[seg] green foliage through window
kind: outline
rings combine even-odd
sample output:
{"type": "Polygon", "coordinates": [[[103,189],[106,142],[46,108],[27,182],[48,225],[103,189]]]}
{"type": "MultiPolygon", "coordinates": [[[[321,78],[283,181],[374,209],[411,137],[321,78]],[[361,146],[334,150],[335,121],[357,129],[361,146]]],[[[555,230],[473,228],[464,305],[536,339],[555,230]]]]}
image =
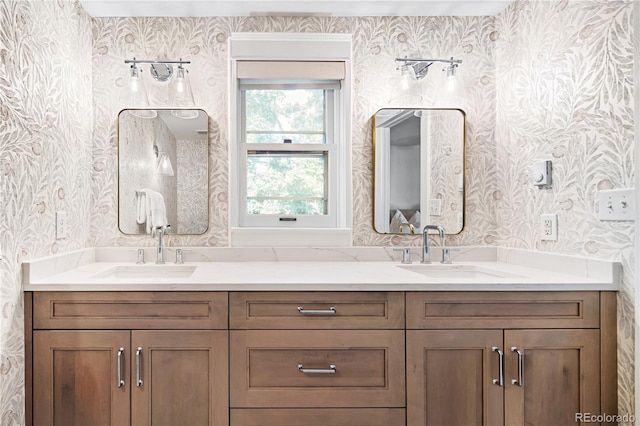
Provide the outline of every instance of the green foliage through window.
{"type": "Polygon", "coordinates": [[[251,89],[245,91],[246,107],[245,114],[246,124],[246,143],[281,143],[286,139],[290,139],[294,143],[326,143],[325,113],[325,91],[321,89],[300,89],[284,90],[262,89],[251,89]]]}

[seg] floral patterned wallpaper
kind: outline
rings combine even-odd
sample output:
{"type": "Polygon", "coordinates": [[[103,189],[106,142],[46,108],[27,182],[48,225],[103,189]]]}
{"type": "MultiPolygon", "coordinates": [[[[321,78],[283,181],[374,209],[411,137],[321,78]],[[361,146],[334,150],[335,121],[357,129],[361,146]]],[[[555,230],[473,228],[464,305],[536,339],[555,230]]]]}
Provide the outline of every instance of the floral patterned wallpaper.
{"type": "Polygon", "coordinates": [[[634,297],[635,275],[634,222],[607,222],[598,220],[598,190],[614,188],[633,188],[635,176],[634,153],[632,2],[615,1],[517,1],[496,18],[496,32],[490,36],[495,40],[497,92],[495,189],[490,195],[494,200],[497,222],[496,241],[498,245],[618,260],[623,263],[624,279],[618,298],[618,331],[619,405],[621,413],[634,414],[634,297]],[[529,169],[532,161],[550,158],[553,162],[553,189],[541,190],[530,184],[529,169]],[[540,241],[540,217],[541,213],[555,213],[558,217],[558,242],[540,241]]]}
{"type": "MultiPolygon", "coordinates": [[[[6,0],[0,3],[0,165],[2,176],[0,242],[4,251],[0,291],[0,425],[20,424],[24,422],[22,312],[19,265],[22,260],[94,245],[154,245],[149,236],[126,236],[117,231],[116,116],[127,105],[117,96],[126,79],[125,58],[181,57],[192,61],[190,72],[196,104],[209,114],[210,219],[208,232],[200,236],[169,236],[172,245],[228,246],[228,216],[227,39],[232,32],[320,32],[353,34],[353,66],[354,84],[352,126],[354,245],[419,245],[417,237],[377,235],[372,229],[372,117],[377,109],[390,106],[397,79],[394,57],[412,55],[459,58],[468,93],[459,106],[467,112],[466,227],[462,233],[447,239],[451,245],[496,244],[622,260],[626,274],[619,298],[619,376],[620,412],[633,413],[633,315],[634,271],[633,224],[597,221],[596,190],[632,186],[636,171],[633,162],[632,44],[631,1],[518,1],[496,17],[386,17],[340,18],[325,17],[139,18],[90,19],[75,3],[64,0],[41,2],[6,0]],[[544,157],[554,160],[554,188],[540,192],[527,183],[530,162],[544,157]],[[539,243],[539,213],[558,213],[560,241],[539,243]],[[62,209],[69,211],[71,235],[65,240],[55,240],[54,211],[62,209]]],[[[408,107],[431,107],[439,77],[435,71],[422,82],[423,99],[408,107]]],[[[164,87],[147,85],[153,107],[173,108],[164,87]]]]}
{"type": "Polygon", "coordinates": [[[208,221],[207,212],[207,193],[201,189],[207,187],[207,139],[178,139],[177,144],[177,162],[176,166],[177,182],[177,211],[178,220],[176,234],[200,234],[206,231],[208,221]]]}
{"type": "MultiPolygon", "coordinates": [[[[372,223],[372,132],[373,116],[378,109],[389,106],[398,81],[394,57],[412,55],[461,58],[466,65],[460,72],[468,82],[467,118],[474,124],[468,128],[470,143],[482,147],[470,150],[468,195],[467,230],[452,241],[456,244],[481,244],[495,240],[494,221],[491,199],[485,195],[494,175],[493,123],[495,96],[493,45],[490,35],[493,31],[493,17],[392,17],[341,18],[258,17],[234,17],[230,18],[105,18],[93,20],[95,137],[94,142],[94,206],[92,214],[91,245],[153,245],[149,237],[123,236],[117,230],[115,168],[113,161],[116,144],[114,116],[127,104],[113,96],[125,82],[127,68],[123,62],[125,58],[180,57],[191,60],[190,75],[196,106],[205,110],[210,118],[210,168],[209,229],[202,236],[170,236],[168,244],[228,246],[229,184],[227,90],[227,40],[232,32],[304,32],[353,34],[353,66],[354,84],[352,126],[354,245],[421,244],[418,237],[387,236],[374,233],[372,223]]],[[[421,82],[424,94],[422,103],[408,106],[430,107],[441,77],[439,68],[421,82]]],[[[164,86],[146,83],[152,107],[174,107],[167,98],[164,86]]]]}
{"type": "Polygon", "coordinates": [[[91,19],[79,5],[65,1],[42,2],[3,0],[0,4],[0,241],[4,255],[0,270],[0,425],[24,425],[24,361],[23,310],[20,265],[23,260],[84,248],[87,243],[90,227],[92,132],[93,128],[91,75],[92,49],[91,19]],[[67,211],[69,236],[57,241],[55,233],[55,211],[67,211]]]}

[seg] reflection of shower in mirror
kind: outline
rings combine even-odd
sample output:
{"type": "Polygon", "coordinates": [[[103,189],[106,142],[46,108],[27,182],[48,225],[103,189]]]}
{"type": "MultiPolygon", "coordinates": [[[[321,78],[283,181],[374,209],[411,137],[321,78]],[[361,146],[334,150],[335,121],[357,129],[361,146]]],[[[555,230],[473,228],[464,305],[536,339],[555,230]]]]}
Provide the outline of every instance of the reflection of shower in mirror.
{"type": "Polygon", "coordinates": [[[129,110],[123,110],[118,116],[118,221],[121,232],[128,234],[148,234],[146,222],[141,223],[138,208],[139,198],[135,193],[147,189],[162,195],[167,218],[165,223],[160,225],[171,224],[171,232],[178,234],[203,234],[208,228],[209,195],[208,148],[208,118],[203,110],[189,110],[186,114],[198,117],[190,120],[179,119],[168,110],[157,110],[157,117],[150,119],[143,119],[129,113],[129,110]]]}

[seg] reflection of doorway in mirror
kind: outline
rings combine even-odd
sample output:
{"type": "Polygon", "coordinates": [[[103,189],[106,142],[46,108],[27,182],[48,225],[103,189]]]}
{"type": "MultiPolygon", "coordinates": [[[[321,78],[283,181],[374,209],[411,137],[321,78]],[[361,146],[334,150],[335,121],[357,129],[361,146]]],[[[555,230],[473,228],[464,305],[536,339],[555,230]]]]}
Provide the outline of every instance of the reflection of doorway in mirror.
{"type": "Polygon", "coordinates": [[[374,139],[375,143],[374,168],[375,177],[374,190],[374,229],[381,233],[419,233],[426,224],[441,225],[449,235],[459,233],[463,225],[464,193],[464,157],[465,117],[463,111],[455,109],[396,109],[388,108],[376,112],[374,139]]]}

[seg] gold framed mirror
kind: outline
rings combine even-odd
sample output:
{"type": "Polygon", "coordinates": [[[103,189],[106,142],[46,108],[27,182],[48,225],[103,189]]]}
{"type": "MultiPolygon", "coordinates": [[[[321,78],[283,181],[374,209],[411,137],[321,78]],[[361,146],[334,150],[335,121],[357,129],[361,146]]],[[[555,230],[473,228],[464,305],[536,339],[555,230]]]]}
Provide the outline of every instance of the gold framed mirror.
{"type": "Polygon", "coordinates": [[[465,164],[465,153],[466,115],[461,109],[398,108],[384,108],[376,112],[374,119],[374,228],[376,232],[388,234],[420,234],[426,224],[441,225],[447,234],[456,234],[461,232],[464,226],[465,164]]]}

